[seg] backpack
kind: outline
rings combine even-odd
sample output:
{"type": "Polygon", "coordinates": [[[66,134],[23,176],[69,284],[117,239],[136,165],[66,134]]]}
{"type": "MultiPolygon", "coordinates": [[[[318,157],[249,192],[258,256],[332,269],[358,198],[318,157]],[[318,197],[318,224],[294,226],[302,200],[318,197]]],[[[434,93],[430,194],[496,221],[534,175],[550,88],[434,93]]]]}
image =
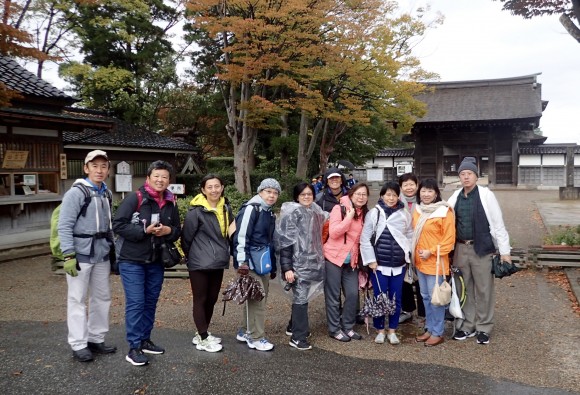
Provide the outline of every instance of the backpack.
{"type": "MultiPolygon", "coordinates": [[[[61,249],[60,240],[58,234],[58,223],[62,204],[59,204],[54,210],[51,216],[50,227],[50,238],[49,240],[53,261],[64,261],[63,253],[61,249]]],[[[72,188],[77,187],[84,193],[84,202],[78,215],[77,214],[77,219],[82,216],[86,216],[87,209],[92,200],[91,191],[85,184],[74,184],[72,188]]],[[[109,201],[109,206],[112,207],[112,195],[111,191],[107,189],[106,194],[107,198],[109,201]]]]}
{"type": "MultiPolygon", "coordinates": [[[[322,230],[322,243],[324,244],[328,241],[329,237],[329,219],[328,219],[324,222],[322,230]]],[[[343,221],[346,214],[346,208],[344,205],[340,204],[341,210],[341,215],[343,221]]],[[[344,244],[346,244],[346,232],[344,235],[344,244]]]]}

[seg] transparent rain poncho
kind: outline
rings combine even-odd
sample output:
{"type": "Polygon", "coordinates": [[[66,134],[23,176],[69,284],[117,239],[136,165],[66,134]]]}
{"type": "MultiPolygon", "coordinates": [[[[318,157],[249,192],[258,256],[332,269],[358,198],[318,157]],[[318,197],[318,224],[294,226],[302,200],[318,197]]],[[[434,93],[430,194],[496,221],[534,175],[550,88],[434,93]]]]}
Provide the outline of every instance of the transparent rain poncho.
{"type": "MultiPolygon", "coordinates": [[[[296,278],[295,284],[290,290],[285,292],[288,296],[292,297],[294,304],[305,304],[323,292],[324,286],[325,266],[322,245],[322,227],[328,216],[317,204],[313,203],[309,208],[295,202],[287,202],[282,205],[280,218],[276,226],[276,246],[277,250],[292,246],[293,250],[292,263],[296,278]]],[[[280,276],[282,284],[286,284],[283,272],[280,276]]]]}

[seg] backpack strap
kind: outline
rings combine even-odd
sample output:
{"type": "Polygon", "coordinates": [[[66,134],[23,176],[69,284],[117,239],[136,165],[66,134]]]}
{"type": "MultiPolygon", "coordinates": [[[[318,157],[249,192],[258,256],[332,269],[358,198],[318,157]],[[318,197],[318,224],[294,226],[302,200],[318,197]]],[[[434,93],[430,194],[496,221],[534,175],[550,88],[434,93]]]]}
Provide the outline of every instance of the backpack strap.
{"type": "Polygon", "coordinates": [[[73,187],[75,187],[79,189],[83,192],[84,196],[84,202],[77,217],[77,221],[80,216],[86,216],[86,212],[89,205],[91,201],[91,192],[89,188],[86,185],[82,184],[74,184],[73,187]]]}
{"type": "Polygon", "coordinates": [[[140,189],[139,188],[136,192],[137,197],[138,201],[137,207],[135,211],[138,212],[140,209],[143,203],[143,195],[140,189]]]}

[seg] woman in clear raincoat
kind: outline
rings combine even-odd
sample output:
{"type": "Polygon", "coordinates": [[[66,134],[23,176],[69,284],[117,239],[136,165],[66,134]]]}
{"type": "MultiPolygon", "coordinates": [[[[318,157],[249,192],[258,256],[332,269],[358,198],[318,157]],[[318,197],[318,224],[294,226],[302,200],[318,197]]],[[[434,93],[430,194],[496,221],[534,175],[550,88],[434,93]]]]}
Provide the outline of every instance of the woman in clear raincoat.
{"type": "Polygon", "coordinates": [[[322,294],[324,289],[324,270],[325,266],[322,248],[322,230],[323,224],[328,216],[314,201],[314,188],[309,183],[300,183],[293,188],[293,202],[287,202],[282,205],[280,220],[277,225],[276,233],[277,249],[280,255],[279,261],[282,272],[287,283],[285,289],[291,293],[293,302],[291,319],[286,332],[291,338],[289,345],[302,351],[312,348],[307,339],[309,333],[308,310],[308,302],[318,295],[322,294]]]}

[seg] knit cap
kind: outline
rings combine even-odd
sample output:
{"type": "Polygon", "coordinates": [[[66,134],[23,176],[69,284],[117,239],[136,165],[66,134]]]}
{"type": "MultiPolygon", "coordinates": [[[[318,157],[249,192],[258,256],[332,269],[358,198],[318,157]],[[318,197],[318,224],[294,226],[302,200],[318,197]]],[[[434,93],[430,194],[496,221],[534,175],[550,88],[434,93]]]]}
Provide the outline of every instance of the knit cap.
{"type": "Polygon", "coordinates": [[[278,191],[278,193],[281,193],[281,187],[278,181],[272,178],[265,178],[260,184],[257,190],[259,194],[262,190],[270,188],[278,191]]]}
{"type": "Polygon", "coordinates": [[[459,166],[458,171],[458,173],[460,173],[464,170],[469,170],[475,173],[476,176],[478,176],[478,171],[476,163],[476,159],[473,157],[465,157],[459,166]]]}

